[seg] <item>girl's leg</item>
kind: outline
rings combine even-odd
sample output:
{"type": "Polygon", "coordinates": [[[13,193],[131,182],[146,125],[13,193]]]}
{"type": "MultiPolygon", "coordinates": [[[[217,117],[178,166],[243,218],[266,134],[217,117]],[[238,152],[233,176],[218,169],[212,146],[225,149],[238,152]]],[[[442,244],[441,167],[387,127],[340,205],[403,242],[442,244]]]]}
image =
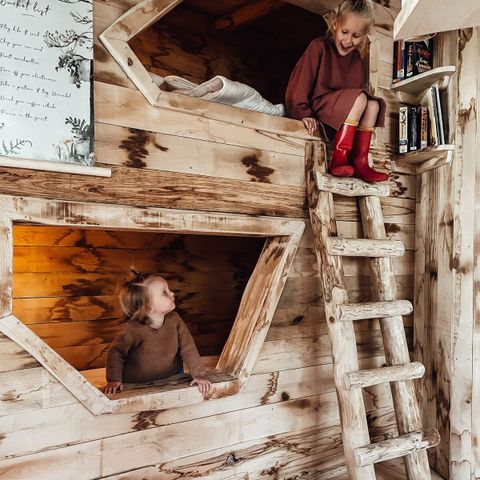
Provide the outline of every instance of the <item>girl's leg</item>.
{"type": "Polygon", "coordinates": [[[360,121],[355,137],[355,141],[352,150],[352,160],[354,167],[355,175],[365,181],[374,182],[384,181],[388,180],[388,175],[374,170],[368,165],[368,156],[372,136],[376,122],[379,109],[379,105],[377,101],[373,100],[368,100],[367,105],[360,121]]]}
{"type": "Polygon", "coordinates": [[[354,104],[342,126],[337,132],[335,138],[333,152],[329,170],[331,174],[338,176],[349,177],[353,175],[354,171],[353,167],[349,164],[348,159],[354,141],[356,128],[365,111],[367,104],[367,96],[362,92],[357,98],[354,104]]]}

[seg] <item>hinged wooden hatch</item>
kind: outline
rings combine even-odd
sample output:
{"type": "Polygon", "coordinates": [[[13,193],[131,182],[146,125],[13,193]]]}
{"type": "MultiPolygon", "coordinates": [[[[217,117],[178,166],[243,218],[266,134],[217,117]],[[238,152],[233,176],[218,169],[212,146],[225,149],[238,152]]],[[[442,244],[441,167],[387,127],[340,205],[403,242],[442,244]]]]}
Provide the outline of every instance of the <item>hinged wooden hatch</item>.
{"type": "Polygon", "coordinates": [[[1,196],[0,201],[0,243],[2,247],[2,262],[0,274],[2,296],[0,303],[0,331],[20,345],[38,361],[94,414],[132,412],[180,407],[202,402],[203,398],[196,387],[176,386],[175,382],[127,392],[109,398],[91,383],[12,313],[13,270],[12,265],[13,253],[12,224],[25,222],[42,225],[63,226],[117,230],[171,232],[190,234],[206,234],[231,236],[261,237],[266,239],[264,247],[243,294],[234,324],[216,367],[218,373],[214,375],[215,388],[210,398],[218,398],[237,393],[246,385],[264,341],[284,285],[305,225],[303,221],[271,218],[150,208],[135,208],[123,206],[67,202],[23,197],[1,196]]]}

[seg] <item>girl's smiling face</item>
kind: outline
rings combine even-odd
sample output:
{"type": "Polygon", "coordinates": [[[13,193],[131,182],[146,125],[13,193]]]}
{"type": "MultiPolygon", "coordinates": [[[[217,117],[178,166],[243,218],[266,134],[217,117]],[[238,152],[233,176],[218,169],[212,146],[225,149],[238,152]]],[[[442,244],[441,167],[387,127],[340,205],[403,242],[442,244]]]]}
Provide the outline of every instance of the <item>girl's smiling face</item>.
{"type": "Polygon", "coordinates": [[[345,13],[333,24],[335,45],[339,54],[342,56],[346,56],[355,49],[361,49],[365,41],[369,26],[368,20],[354,13],[345,13]]]}

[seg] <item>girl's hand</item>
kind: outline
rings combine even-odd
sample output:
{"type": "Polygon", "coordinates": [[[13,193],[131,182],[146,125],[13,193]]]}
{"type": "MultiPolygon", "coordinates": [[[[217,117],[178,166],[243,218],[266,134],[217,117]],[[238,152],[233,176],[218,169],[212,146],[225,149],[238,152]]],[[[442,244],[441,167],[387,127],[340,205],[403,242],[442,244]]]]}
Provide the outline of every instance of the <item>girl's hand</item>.
{"type": "Polygon", "coordinates": [[[310,135],[313,135],[316,130],[317,130],[318,126],[318,122],[316,119],[309,117],[307,117],[303,119],[303,122],[307,130],[310,135]]]}
{"type": "Polygon", "coordinates": [[[107,384],[104,388],[104,393],[107,394],[113,394],[117,392],[117,389],[120,393],[123,389],[123,386],[121,382],[119,382],[113,381],[115,382],[108,382],[107,384]]]}
{"type": "Polygon", "coordinates": [[[198,386],[198,388],[203,395],[205,397],[209,392],[212,387],[211,383],[206,377],[202,376],[198,376],[194,378],[190,384],[191,387],[195,384],[199,385],[198,386]]]}

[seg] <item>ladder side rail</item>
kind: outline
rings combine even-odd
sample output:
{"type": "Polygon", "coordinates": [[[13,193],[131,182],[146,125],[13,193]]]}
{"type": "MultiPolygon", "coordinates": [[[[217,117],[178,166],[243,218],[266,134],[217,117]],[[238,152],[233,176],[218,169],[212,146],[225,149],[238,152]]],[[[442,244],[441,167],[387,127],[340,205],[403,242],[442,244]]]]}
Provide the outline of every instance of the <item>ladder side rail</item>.
{"type": "MultiPolygon", "coordinates": [[[[391,383],[391,388],[398,428],[400,435],[422,429],[422,423],[413,380],[404,381],[391,383]]],[[[383,338],[386,361],[388,365],[397,365],[410,362],[410,356],[402,316],[397,316],[379,320],[383,338]]],[[[391,259],[387,258],[373,258],[369,260],[371,273],[373,295],[377,301],[391,301],[397,299],[396,286],[391,259]]],[[[383,239],[387,238],[380,201],[379,197],[362,197],[359,201],[365,238],[378,239],[383,239]]],[[[430,480],[431,476],[427,453],[424,449],[404,457],[408,480],[430,480]]]]}
{"type": "Polygon", "coordinates": [[[361,389],[349,390],[345,388],[343,380],[346,373],[358,370],[358,361],[354,327],[352,322],[341,322],[336,320],[337,304],[342,303],[348,303],[348,294],[344,280],[342,258],[328,255],[326,247],[328,238],[337,234],[332,193],[319,191],[316,181],[316,171],[325,171],[325,150],[323,144],[308,142],[306,146],[306,167],[307,195],[316,253],[321,272],[325,310],[325,314],[331,342],[333,365],[333,372],[339,407],[342,430],[342,436],[348,474],[350,480],[376,480],[375,472],[372,465],[360,467],[356,464],[354,452],[356,448],[365,446],[370,443],[366,413],[361,389]]]}

